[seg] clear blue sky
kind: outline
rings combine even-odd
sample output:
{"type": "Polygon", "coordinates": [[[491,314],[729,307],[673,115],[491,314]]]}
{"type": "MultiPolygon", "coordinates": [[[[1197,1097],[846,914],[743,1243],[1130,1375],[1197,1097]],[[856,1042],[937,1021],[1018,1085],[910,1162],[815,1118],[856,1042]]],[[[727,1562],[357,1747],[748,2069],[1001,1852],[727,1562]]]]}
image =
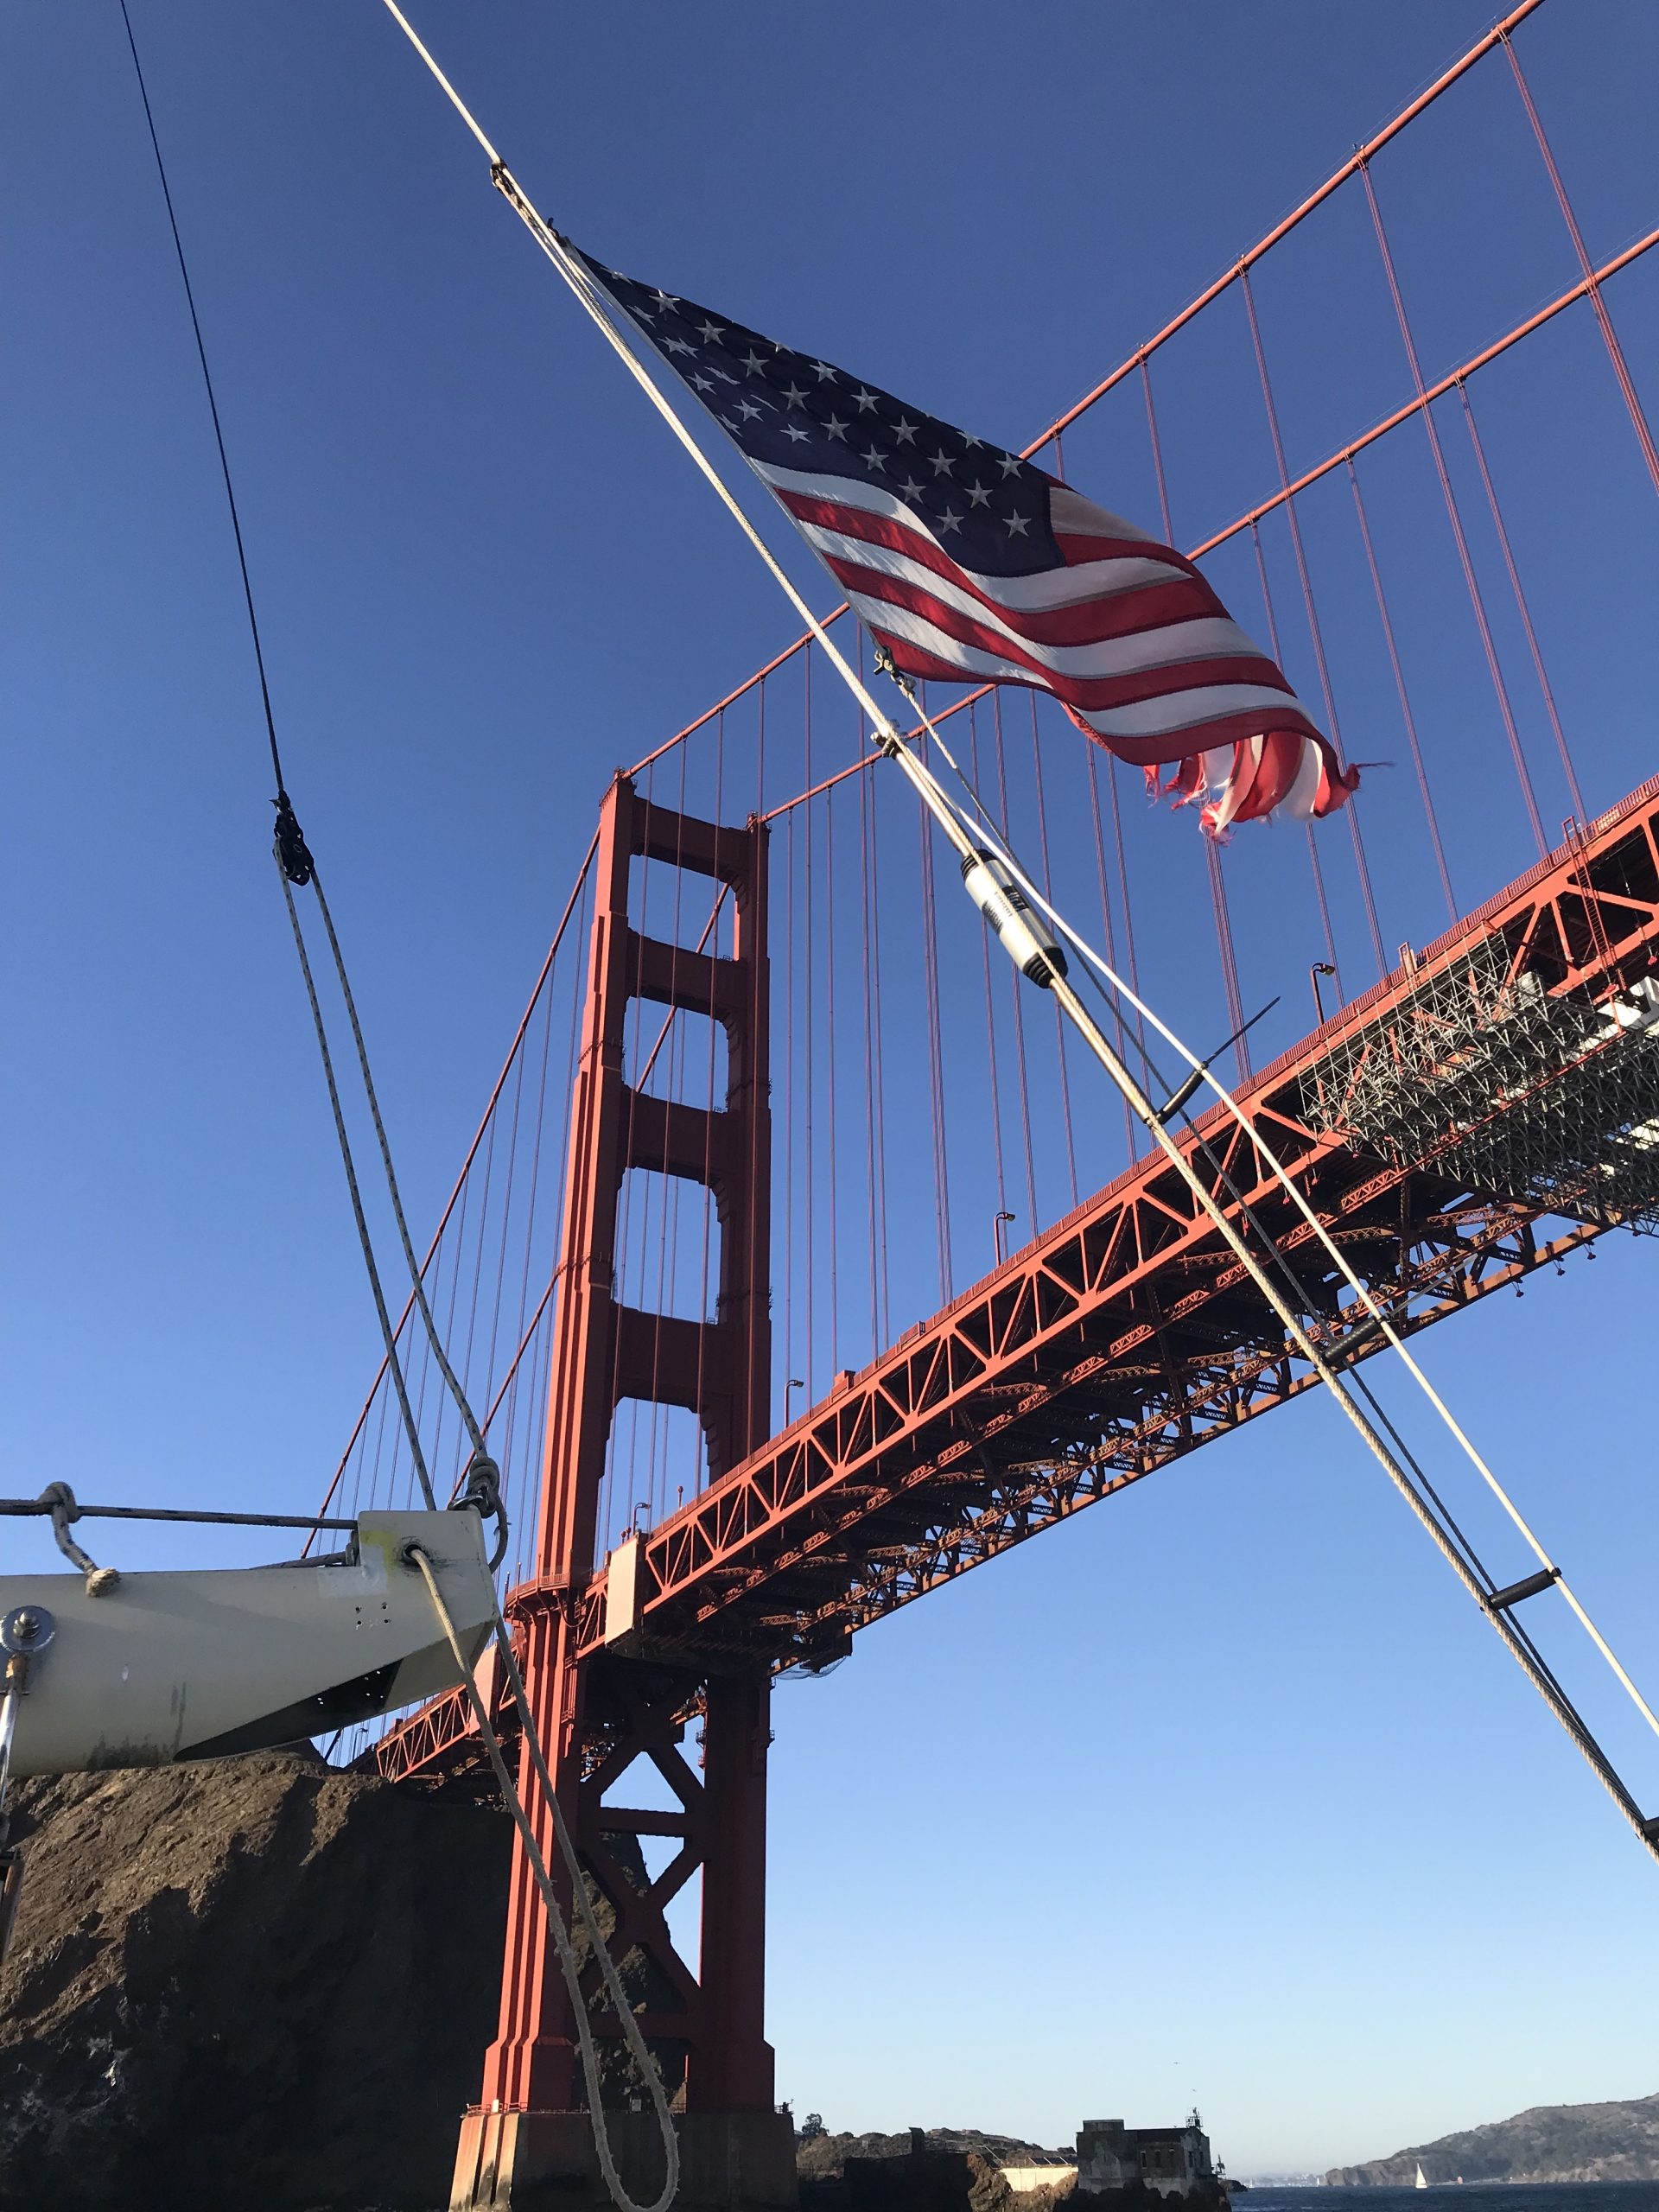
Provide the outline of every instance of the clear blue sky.
{"type": "MultiPolygon", "coordinates": [[[[1327,1410],[1306,1402],[874,1630],[834,1678],[779,1693],[772,1830],[771,2024],[781,2094],[838,2127],[976,2123],[1060,2141],[1088,2114],[1166,2120],[1196,2099],[1232,2168],[1323,2166],[1541,2102],[1649,2092],[1659,1876],[1327,1410]]],[[[267,849],[267,774],[216,469],[175,271],[114,0],[14,8],[2,38],[3,575],[7,947],[6,1488],[66,1477],[89,1497],[314,1503],[373,1366],[373,1333],[267,849]]],[[[793,621],[486,186],[476,156],[371,0],[240,9],[134,2],[232,447],[291,782],[336,888],[416,1224],[440,1205],[610,777],[792,637],[793,621]]],[[[1031,434],[1211,277],[1485,26],[1480,4],[1089,6],[466,8],[430,0],[418,18],[525,182],[592,249],[1008,441],[1031,434]]],[[[1432,1365],[1643,1680],[1659,1686],[1653,1593],[1651,1249],[1611,1238],[1599,1262],[1481,1308],[1432,1340],[1432,1365]]],[[[1655,768],[1649,671],[1594,626],[1584,574],[1649,620],[1656,509],[1635,462],[1577,324],[1537,390],[1492,403],[1519,471],[1512,525],[1541,561],[1554,672],[1600,805],[1655,768]],[[1573,491],[1577,582],[1548,504],[1552,480],[1573,491]]],[[[1436,373],[1573,277],[1547,201],[1501,181],[1497,86],[1426,131],[1423,169],[1377,174],[1413,252],[1426,368],[1436,373]],[[1440,245],[1449,207],[1481,242],[1440,245]]],[[[1630,0],[1552,0],[1521,45],[1597,253],[1655,221],[1649,119],[1659,17],[1630,0]]],[[[1405,393],[1345,295],[1294,277],[1264,297],[1306,458],[1405,393]]],[[[1198,524],[1261,482],[1261,452],[1193,359],[1173,489],[1198,524]]],[[[1473,896],[1524,866],[1507,798],[1462,760],[1458,714],[1432,716],[1473,896]]],[[[1067,456],[1084,489],[1154,524],[1144,459],[1100,442],[1067,456]]],[[[1651,405],[1658,301],[1645,269],[1610,295],[1651,405]]],[[[1656,1810],[1659,1757],[1616,1737],[1656,1810]]],[[[1248,893],[1272,913],[1266,862],[1240,852],[1248,893]]]]}

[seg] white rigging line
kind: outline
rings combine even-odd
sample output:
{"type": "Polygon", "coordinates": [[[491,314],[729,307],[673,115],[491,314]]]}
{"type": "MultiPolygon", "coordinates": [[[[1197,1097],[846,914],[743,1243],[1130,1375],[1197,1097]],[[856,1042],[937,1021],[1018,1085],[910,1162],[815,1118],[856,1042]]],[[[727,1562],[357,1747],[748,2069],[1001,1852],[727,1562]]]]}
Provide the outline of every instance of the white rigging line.
{"type": "Polygon", "coordinates": [[[1275,1182],[1282,1188],[1456,1442],[1567,1601],[1599,1653],[1654,1732],[1659,1736],[1659,1720],[1516,1503],[1418,1363],[1388,1313],[1351,1265],[1273,1148],[1268,1145],[1233,1092],[1052,905],[1021,868],[971,783],[919,705],[918,715],[965,790],[979,818],[978,824],[946,794],[947,802],[976,835],[987,836],[1028,899],[1106,982],[1114,994],[1146,1019],[1195,1073],[1200,1075],[1247,1138],[1275,1182]]]}
{"type": "MultiPolygon", "coordinates": [[[[1494,1606],[1405,1469],[1239,1233],[1069,983],[1052,972],[1047,983],[1084,1039],[1336,1401],[1656,1859],[1659,1859],[1659,1821],[1649,1822],[1501,1606],[1494,1606]]],[[[874,726],[881,751],[897,761],[963,861],[974,859],[980,834],[910,747],[783,569],[714,464],[611,320],[609,297],[531,201],[394,0],[384,3],[490,161],[492,179],[728,511],[874,726]]],[[[1502,1503],[1534,1553],[1559,1583],[1560,1576],[1535,1535],[1408,1351],[1387,1316],[1354,1272],[1230,1090],[1062,918],[1006,849],[1000,855],[1026,895],[1211,1086],[1296,1205],[1448,1429],[1502,1503]]],[[[1562,1585],[1563,1593],[1601,1656],[1656,1735],[1659,1721],[1576,1598],[1562,1585]]],[[[969,792],[967,780],[925,716],[923,722],[969,792]]]]}

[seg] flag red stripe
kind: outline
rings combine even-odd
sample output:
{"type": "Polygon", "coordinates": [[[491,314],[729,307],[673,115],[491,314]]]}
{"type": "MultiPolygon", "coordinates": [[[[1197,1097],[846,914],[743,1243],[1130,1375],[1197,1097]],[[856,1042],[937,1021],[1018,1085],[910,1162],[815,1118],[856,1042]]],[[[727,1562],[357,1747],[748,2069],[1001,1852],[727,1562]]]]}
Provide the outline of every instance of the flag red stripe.
{"type": "Polygon", "coordinates": [[[1170,547],[1151,541],[1099,537],[1056,530],[1052,535],[1067,566],[1079,566],[1093,561],[1130,557],[1154,558],[1179,569],[1207,591],[1210,588],[1201,572],[1187,556],[1170,547]]]}
{"type": "MultiPolygon", "coordinates": [[[[1020,644],[913,583],[878,572],[853,569],[849,564],[834,563],[838,576],[855,593],[914,613],[965,645],[1029,670],[1033,682],[1070,705],[1096,710],[1133,704],[1211,684],[1248,683],[1290,692],[1288,683],[1274,663],[1263,654],[1196,657],[1109,677],[1077,677],[1048,668],[1021,649],[1020,644]]],[[[1192,750],[1190,732],[1179,741],[1181,750],[1192,750]]]]}
{"type": "MultiPolygon", "coordinates": [[[[1093,741],[1133,766],[1156,766],[1262,734],[1267,716],[1260,708],[1216,716],[1175,732],[1144,738],[1107,736],[1091,728],[1075,709],[1066,707],[1074,722],[1093,741]]],[[[873,623],[869,626],[902,672],[920,679],[960,683],[967,680],[959,666],[942,659],[873,623]]],[[[1330,749],[1306,714],[1287,696],[1283,717],[1274,716],[1274,726],[1317,742],[1328,760],[1330,749]]],[[[1052,692],[1052,688],[1044,678],[1003,678],[1014,686],[1052,692]]]]}
{"type": "MultiPolygon", "coordinates": [[[[995,582],[963,569],[928,537],[889,518],[791,493],[778,494],[795,518],[899,553],[971,594],[1033,642],[1052,645],[1086,645],[1203,616],[1231,619],[1205,580],[1196,575],[1160,583],[1134,585],[1057,608],[1037,611],[1007,604],[995,593],[995,582]]],[[[870,579],[880,574],[882,585],[894,582],[878,572],[861,570],[858,588],[874,596],[890,595],[870,579]]],[[[842,582],[855,573],[851,564],[834,554],[820,554],[842,582]]],[[[1164,549],[1124,544],[1124,556],[1164,558],[1164,549]]]]}

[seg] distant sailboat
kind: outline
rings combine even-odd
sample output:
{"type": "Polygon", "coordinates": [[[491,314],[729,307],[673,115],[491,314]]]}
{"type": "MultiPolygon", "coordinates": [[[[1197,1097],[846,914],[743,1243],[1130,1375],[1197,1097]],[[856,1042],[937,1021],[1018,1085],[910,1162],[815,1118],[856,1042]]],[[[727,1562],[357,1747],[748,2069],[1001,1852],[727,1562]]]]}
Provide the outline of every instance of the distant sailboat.
{"type": "Polygon", "coordinates": [[[1414,2188],[1421,2190],[1429,2187],[1420,2162],[1417,2162],[1415,2169],[1414,2188]]]}

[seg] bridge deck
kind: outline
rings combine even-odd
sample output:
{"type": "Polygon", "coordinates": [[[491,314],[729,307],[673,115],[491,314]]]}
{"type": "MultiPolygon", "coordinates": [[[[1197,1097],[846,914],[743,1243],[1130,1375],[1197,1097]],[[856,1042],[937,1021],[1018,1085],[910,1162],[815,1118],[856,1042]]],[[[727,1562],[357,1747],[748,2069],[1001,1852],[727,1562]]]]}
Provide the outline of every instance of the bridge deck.
{"type": "MultiPolygon", "coordinates": [[[[1305,1389],[1316,1379],[1167,1162],[1153,1154],[858,1372],[641,1541],[629,1614],[607,1605],[607,1571],[570,1593],[523,1586],[509,1607],[550,1600],[576,1606],[585,1651],[624,1631],[617,1648],[642,1659],[818,1666],[846,1651],[852,1631],[1305,1389]]],[[[1402,1332],[1422,1329],[1613,1224],[1631,1210],[1630,1161],[1655,1161],[1649,1202],[1659,1198],[1659,1147],[1647,1155],[1637,1117],[1659,1116],[1659,1046],[1593,1013],[1659,967],[1659,779],[1654,779],[1262,1072],[1240,1095],[1330,1232],[1402,1332]],[[1528,1081],[1514,1077],[1478,1102],[1478,1137],[1513,1127],[1532,1144],[1475,1142],[1446,1006],[1464,1001],[1483,1034],[1520,1007],[1570,1009],[1574,1047],[1535,1046],[1528,1081]],[[1570,1080],[1574,1099],[1602,1097],[1583,1071],[1606,1054],[1618,1054],[1618,1122],[1574,1135],[1619,1160],[1619,1205],[1555,1161],[1537,1104],[1570,1080]],[[1358,1135],[1343,1118],[1367,1067],[1415,1085],[1410,1146],[1358,1135]],[[1503,1158],[1510,1188],[1471,1188],[1467,1162],[1503,1158]],[[1444,1128],[1433,1128],[1437,1051],[1444,1065],[1444,1128]]],[[[1352,1294],[1224,1109],[1203,1118],[1187,1149],[1205,1145],[1294,1261],[1306,1317],[1325,1343],[1367,1357],[1352,1294]]],[[[458,1695],[412,1715],[376,1747],[381,1770],[397,1777],[469,1763],[467,1719],[458,1695]]]]}

